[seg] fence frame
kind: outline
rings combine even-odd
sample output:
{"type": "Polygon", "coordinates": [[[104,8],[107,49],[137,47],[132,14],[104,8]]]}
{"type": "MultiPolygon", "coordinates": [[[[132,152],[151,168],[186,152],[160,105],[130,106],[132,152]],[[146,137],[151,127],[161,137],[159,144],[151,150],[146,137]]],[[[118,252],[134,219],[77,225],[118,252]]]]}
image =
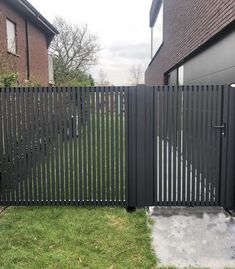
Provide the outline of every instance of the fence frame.
{"type": "Polygon", "coordinates": [[[222,139],[221,162],[221,205],[226,209],[230,209],[235,210],[235,89],[227,85],[224,90],[224,95],[223,106],[224,110],[222,123],[226,125],[226,132],[222,139]]]}
{"type": "MultiPolygon", "coordinates": [[[[128,115],[129,161],[129,170],[128,179],[129,185],[128,205],[132,207],[138,207],[158,205],[155,200],[155,193],[157,188],[154,173],[154,160],[156,157],[153,152],[156,142],[154,139],[154,125],[156,122],[154,110],[159,108],[155,107],[156,90],[159,86],[153,87],[142,85],[137,85],[137,87],[130,89],[128,96],[128,115]]],[[[227,85],[222,87],[222,116],[220,125],[226,125],[225,135],[222,135],[222,128],[221,131],[220,165],[219,200],[219,206],[229,209],[235,209],[235,93],[234,89],[227,85]]],[[[161,86],[159,87],[167,91],[171,86],[161,86]]],[[[164,109],[165,104],[161,104],[163,111],[164,109]]],[[[178,90],[182,87],[175,86],[178,90]]],[[[166,115],[163,115],[164,122],[166,115]]],[[[168,203],[161,205],[170,205],[168,203]]],[[[190,87],[185,86],[185,89],[190,87]]]]}
{"type": "MultiPolygon", "coordinates": [[[[50,161],[54,174],[47,174],[39,168],[40,176],[54,177],[65,170],[66,174],[62,177],[70,175],[70,179],[81,174],[81,169],[86,169],[84,162],[79,165],[73,163],[75,156],[83,154],[88,166],[88,181],[84,182],[92,188],[90,178],[91,174],[98,173],[102,187],[97,195],[99,197],[105,197],[106,187],[105,178],[110,177],[111,181],[107,183],[110,192],[110,184],[113,184],[114,170],[118,168],[117,173],[125,168],[122,173],[126,178],[125,186],[121,175],[114,176],[120,181],[114,183],[119,189],[108,193],[109,200],[89,201],[83,200],[54,200],[48,201],[43,197],[37,201],[32,201],[30,196],[35,195],[35,188],[30,192],[36,181],[29,182],[26,195],[28,197],[27,201],[20,201],[18,196],[23,190],[21,185],[16,193],[4,191],[1,196],[0,205],[86,205],[113,205],[133,207],[141,207],[158,205],[163,206],[180,206],[177,195],[173,194],[175,201],[171,203],[162,200],[160,204],[156,199],[156,194],[159,189],[156,182],[156,171],[154,167],[157,161],[166,165],[166,154],[171,155],[171,150],[165,146],[161,149],[166,152],[163,160],[161,152],[158,157],[155,153],[158,149],[156,138],[158,134],[163,139],[169,139],[169,131],[171,121],[177,124],[174,112],[179,113],[179,108],[184,109],[194,106],[203,101],[203,95],[197,95],[197,91],[203,86],[151,86],[139,85],[128,87],[93,87],[71,88],[0,88],[0,148],[10,155],[5,151],[10,150],[15,158],[20,157],[22,161],[15,160],[15,168],[19,174],[14,174],[15,179],[24,173],[33,162],[32,160],[26,160],[28,147],[25,142],[20,144],[19,148],[13,148],[14,143],[7,148],[4,144],[7,138],[7,133],[11,133],[11,141],[22,135],[24,126],[28,126],[29,130],[26,136],[29,140],[40,138],[41,127],[34,130],[32,118],[29,117],[30,122],[24,122],[27,120],[26,113],[45,120],[45,126],[57,126],[61,132],[58,138],[55,129],[46,130],[44,139],[52,146],[48,150],[57,154],[55,159],[51,160],[51,156],[39,156],[38,149],[31,145],[33,154],[38,162],[42,159],[46,162],[50,161]],[[125,166],[119,162],[124,160],[124,156],[118,157],[117,162],[108,161],[108,175],[104,174],[106,170],[106,164],[99,158],[99,162],[102,167],[98,165],[92,169],[91,163],[93,159],[91,146],[85,141],[74,142],[77,146],[73,148],[72,138],[77,134],[77,128],[83,123],[69,118],[70,114],[75,112],[80,113],[85,117],[87,112],[91,113],[96,111],[98,105],[98,113],[91,116],[96,117],[98,122],[94,123],[89,120],[86,129],[88,142],[93,139],[92,130],[97,130],[96,142],[104,154],[109,155],[125,154],[125,166]],[[74,101],[73,106],[67,108],[65,115],[59,109],[60,105],[64,102],[61,98],[68,95],[74,101]],[[59,158],[63,158],[63,151],[73,152],[74,156],[69,156],[65,167],[58,168],[59,158]],[[58,149],[58,145],[67,135],[67,128],[73,129],[69,134],[69,139],[66,143],[66,147],[58,149]],[[38,95],[46,92],[49,98],[42,103],[38,104],[38,95]],[[20,113],[23,113],[20,124],[9,119],[7,115],[14,115],[17,120],[21,117],[20,113]],[[104,136],[114,135],[110,144],[105,144],[104,136]],[[54,105],[55,115],[49,115],[47,110],[52,105],[54,105]],[[52,97],[53,90],[59,96],[55,105],[52,97]],[[114,141],[114,137],[120,137],[118,129],[120,123],[122,136],[119,141],[114,141]],[[116,142],[115,148],[119,148],[119,143],[123,144],[119,152],[111,152],[116,142]],[[88,149],[88,153],[82,153],[79,143],[88,149]],[[69,163],[77,169],[74,173],[67,168],[69,163]],[[122,110],[119,106],[118,96],[121,92],[122,110]],[[119,200],[119,195],[123,191],[126,200],[119,200]],[[10,106],[14,96],[13,103],[21,102],[21,105],[10,106]],[[30,102],[35,105],[41,105],[36,109],[29,106],[30,102]],[[122,116],[121,123],[117,122],[119,112],[122,116]],[[107,120],[110,129],[103,130],[107,120]],[[53,143],[48,139],[52,136],[56,139],[53,143]],[[155,114],[161,112],[161,118],[157,118],[155,114]],[[165,93],[171,91],[169,99],[165,93]],[[83,101],[88,97],[90,103],[83,101]],[[12,194],[17,196],[11,201],[12,194]],[[82,101],[82,107],[76,103],[82,101]],[[105,113],[111,109],[110,115],[105,113]],[[193,89],[193,94],[187,95],[193,89]],[[43,106],[46,110],[43,116],[43,106]],[[94,98],[98,95],[100,100],[94,98]],[[125,137],[125,149],[123,143],[125,137]],[[184,102],[181,98],[186,98],[184,102]],[[65,124],[64,119],[68,119],[65,124]],[[82,108],[86,107],[87,111],[82,108]],[[116,199],[112,198],[116,195],[116,199]]],[[[227,85],[210,87],[219,87],[221,95],[218,100],[212,99],[217,104],[221,104],[221,118],[217,125],[227,127],[219,130],[220,134],[219,163],[218,171],[219,175],[219,196],[218,205],[227,209],[235,209],[235,89],[227,85]]],[[[187,122],[182,118],[179,125],[186,124],[190,136],[194,145],[185,151],[193,162],[197,160],[193,151],[198,144],[193,135],[193,131],[198,129],[197,123],[187,118],[187,122]]],[[[3,183],[10,178],[11,169],[9,160],[3,162],[3,151],[0,157],[0,179],[3,183]],[[3,170],[7,178],[3,178],[3,170]]],[[[176,180],[177,174],[177,167],[173,163],[173,169],[165,168],[169,173],[170,177],[176,180]]],[[[180,138],[175,135],[177,128],[174,124],[171,135],[173,147],[180,138]]],[[[200,104],[201,109],[213,105],[208,95],[207,100],[200,104]]],[[[201,205],[197,200],[192,203],[184,201],[183,206],[201,205]]],[[[53,181],[51,186],[47,181],[48,190],[59,190],[53,181]]],[[[63,178],[63,186],[71,187],[72,181],[66,183],[63,178]]],[[[195,170],[191,176],[188,168],[187,175],[194,180],[195,170]]],[[[31,167],[30,173],[35,175],[36,167],[31,167]]],[[[192,120],[196,112],[192,109],[190,116],[192,120]]],[[[172,157],[175,163],[176,152],[174,151],[172,157]]],[[[100,152],[96,152],[97,158],[101,157],[100,152]]],[[[164,173],[165,181],[170,181],[164,173]]],[[[182,165],[178,163],[178,170],[182,172],[179,168],[182,165]]],[[[206,126],[203,119],[202,126],[206,126]]],[[[79,197],[77,191],[74,196],[79,197]]],[[[187,161],[184,156],[183,162],[187,161]]],[[[68,199],[70,194],[66,193],[68,199]]],[[[208,91],[208,86],[204,86],[208,91]]]]}

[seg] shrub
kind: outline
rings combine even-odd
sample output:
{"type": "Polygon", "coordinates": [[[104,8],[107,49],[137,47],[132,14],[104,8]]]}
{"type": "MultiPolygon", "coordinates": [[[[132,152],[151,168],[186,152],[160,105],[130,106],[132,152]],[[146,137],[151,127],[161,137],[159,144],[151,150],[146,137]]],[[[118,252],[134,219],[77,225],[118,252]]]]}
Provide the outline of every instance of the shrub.
{"type": "Polygon", "coordinates": [[[0,77],[0,86],[5,87],[13,87],[18,86],[18,74],[16,73],[7,73],[5,74],[1,74],[0,77]]]}

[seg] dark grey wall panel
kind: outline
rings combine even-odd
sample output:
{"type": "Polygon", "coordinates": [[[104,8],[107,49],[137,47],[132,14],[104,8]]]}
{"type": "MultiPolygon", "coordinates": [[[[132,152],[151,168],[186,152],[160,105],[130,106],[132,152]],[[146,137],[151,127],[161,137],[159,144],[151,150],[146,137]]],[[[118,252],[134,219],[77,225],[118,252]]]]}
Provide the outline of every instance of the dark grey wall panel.
{"type": "Polygon", "coordinates": [[[168,80],[168,85],[177,85],[177,69],[174,70],[169,73],[168,80]]]}
{"type": "Polygon", "coordinates": [[[220,40],[213,45],[184,64],[184,85],[209,84],[229,84],[235,82],[235,51],[234,47],[235,43],[235,32],[234,32],[220,40]]]}

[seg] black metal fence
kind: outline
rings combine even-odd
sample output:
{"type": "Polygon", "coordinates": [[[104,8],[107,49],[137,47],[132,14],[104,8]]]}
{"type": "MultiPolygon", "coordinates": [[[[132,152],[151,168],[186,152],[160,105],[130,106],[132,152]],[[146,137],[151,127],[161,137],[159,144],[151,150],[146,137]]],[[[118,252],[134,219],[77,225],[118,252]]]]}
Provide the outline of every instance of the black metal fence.
{"type": "Polygon", "coordinates": [[[2,205],[29,205],[52,204],[75,204],[124,205],[126,198],[126,162],[125,158],[126,128],[126,92],[128,88],[119,87],[103,88],[27,88],[1,89],[0,94],[1,115],[0,120],[0,200],[2,205]]]}
{"type": "Polygon", "coordinates": [[[235,90],[226,86],[175,86],[153,87],[140,86],[135,89],[130,89],[128,101],[129,139],[129,172],[128,176],[129,188],[129,204],[133,206],[220,206],[230,208],[235,208],[235,129],[235,90]]]}
{"type": "Polygon", "coordinates": [[[58,205],[63,204],[86,205],[159,206],[221,206],[229,208],[235,208],[235,91],[226,86],[179,86],[149,87],[141,85],[134,87],[98,87],[76,88],[0,88],[0,205],[58,205]]]}

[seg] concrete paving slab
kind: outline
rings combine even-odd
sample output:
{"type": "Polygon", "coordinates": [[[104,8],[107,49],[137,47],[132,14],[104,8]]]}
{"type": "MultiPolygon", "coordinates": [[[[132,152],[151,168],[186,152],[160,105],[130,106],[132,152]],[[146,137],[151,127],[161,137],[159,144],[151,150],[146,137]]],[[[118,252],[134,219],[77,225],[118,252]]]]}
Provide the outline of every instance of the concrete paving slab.
{"type": "Polygon", "coordinates": [[[227,268],[235,268],[235,219],[228,215],[220,208],[169,208],[150,208],[150,215],[154,222],[152,234],[153,238],[153,244],[155,252],[160,262],[161,266],[174,266],[177,268],[186,268],[190,267],[218,269],[227,268]]]}

